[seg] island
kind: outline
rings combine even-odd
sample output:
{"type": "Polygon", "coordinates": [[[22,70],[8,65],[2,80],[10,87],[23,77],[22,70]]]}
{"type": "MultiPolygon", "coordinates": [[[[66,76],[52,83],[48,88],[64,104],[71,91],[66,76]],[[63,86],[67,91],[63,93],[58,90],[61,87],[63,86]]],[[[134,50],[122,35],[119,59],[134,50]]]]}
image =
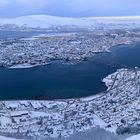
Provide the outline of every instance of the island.
{"type": "Polygon", "coordinates": [[[127,18],[113,19],[113,18],[100,20],[95,18],[94,20],[90,19],[84,19],[84,21],[80,19],[72,19],[74,20],[73,24],[68,22],[70,19],[60,18],[59,20],[65,22],[61,24],[57,23],[58,17],[52,17],[37,15],[39,16],[30,16],[20,17],[12,20],[6,19],[1,21],[0,28],[1,31],[6,30],[11,31],[23,31],[27,32],[32,31],[46,31],[46,33],[42,33],[38,32],[38,35],[34,36],[26,37],[10,37],[0,38],[0,67],[13,68],[29,68],[37,66],[51,64],[53,61],[58,60],[66,61],[68,63],[73,63],[75,64],[84,60],[86,60],[90,57],[94,57],[97,53],[110,52],[110,48],[119,45],[124,44],[128,44],[140,41],[140,27],[139,29],[140,22],[139,18],[127,18]],[[30,24],[38,22],[38,27],[32,29],[30,24]],[[26,27],[20,26],[25,22],[26,27]],[[52,27],[48,25],[48,22],[51,22],[52,27]],[[44,24],[43,28],[41,25],[42,21],[44,24]],[[53,25],[55,20],[57,25],[53,25]],[[17,22],[21,22],[22,20],[22,24],[17,22]],[[4,24],[8,22],[10,24],[4,24]],[[37,19],[41,19],[38,21],[37,19]],[[46,18],[48,19],[46,22],[46,18]]]}

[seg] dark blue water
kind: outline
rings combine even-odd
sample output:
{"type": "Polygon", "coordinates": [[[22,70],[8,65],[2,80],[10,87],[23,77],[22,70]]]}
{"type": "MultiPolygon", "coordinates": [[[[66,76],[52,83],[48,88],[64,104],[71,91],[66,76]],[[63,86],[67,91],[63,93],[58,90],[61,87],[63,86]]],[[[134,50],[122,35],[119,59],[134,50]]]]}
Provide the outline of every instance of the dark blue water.
{"type": "Polygon", "coordinates": [[[58,62],[55,62],[51,65],[45,66],[41,66],[29,69],[0,69],[0,100],[13,99],[45,99],[54,99],[82,97],[96,94],[106,90],[106,86],[100,81],[108,75],[116,71],[116,69],[125,67],[129,68],[130,67],[136,67],[134,66],[140,67],[140,43],[135,43],[132,45],[123,45],[115,47],[111,49],[111,53],[107,53],[99,54],[95,57],[87,60],[76,65],[64,65],[58,62]]]}
{"type": "Polygon", "coordinates": [[[111,53],[110,54],[108,53],[98,54],[94,59],[97,63],[108,64],[108,65],[117,66],[117,68],[134,68],[136,65],[136,67],[140,67],[140,42],[136,42],[138,43],[134,43],[129,45],[124,45],[116,46],[111,49],[111,53]]]}
{"type": "Polygon", "coordinates": [[[105,77],[106,74],[112,72],[110,68],[105,65],[95,64],[96,63],[89,61],[91,62],[84,62],[77,65],[64,65],[56,63],[53,64],[49,66],[42,66],[34,68],[28,69],[0,69],[0,99],[33,99],[39,96],[44,96],[49,99],[68,98],[73,98],[78,97],[87,96],[101,92],[101,91],[106,89],[106,88],[101,82],[102,77],[105,77]]]}

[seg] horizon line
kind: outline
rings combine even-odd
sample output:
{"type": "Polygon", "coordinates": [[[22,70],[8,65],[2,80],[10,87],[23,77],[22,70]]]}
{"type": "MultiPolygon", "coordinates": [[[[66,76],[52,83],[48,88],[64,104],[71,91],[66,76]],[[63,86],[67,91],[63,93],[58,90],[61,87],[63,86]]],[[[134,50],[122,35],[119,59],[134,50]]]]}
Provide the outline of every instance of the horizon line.
{"type": "Polygon", "coordinates": [[[129,18],[134,19],[140,19],[140,15],[136,15],[132,16],[92,16],[94,17],[90,16],[92,17],[86,17],[89,19],[131,19],[129,18]]]}
{"type": "MultiPolygon", "coordinates": [[[[39,15],[37,16],[42,15],[46,16],[44,15],[49,16],[55,17],[70,18],[80,18],[95,19],[131,19],[129,18],[134,19],[140,19],[140,15],[136,15],[128,16],[130,15],[126,16],[121,15],[119,16],[86,16],[80,17],[66,16],[57,16],[46,14],[27,14],[29,15],[24,15],[13,17],[9,17],[10,18],[15,18],[29,16],[36,16],[39,15]]],[[[9,18],[8,17],[4,17],[0,18],[1,19],[7,18],[5,19],[9,18]]]]}

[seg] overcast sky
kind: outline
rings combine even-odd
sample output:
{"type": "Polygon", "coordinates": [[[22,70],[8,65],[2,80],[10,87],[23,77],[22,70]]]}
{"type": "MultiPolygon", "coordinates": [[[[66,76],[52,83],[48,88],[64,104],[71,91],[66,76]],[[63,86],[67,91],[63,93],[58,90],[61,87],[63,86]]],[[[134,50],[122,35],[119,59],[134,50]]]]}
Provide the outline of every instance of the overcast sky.
{"type": "Polygon", "coordinates": [[[122,16],[129,15],[140,15],[140,0],[0,0],[0,17],[14,17],[32,14],[45,14],[57,16],[81,17],[90,16],[113,16],[118,15],[116,16],[124,15],[122,16]]]}

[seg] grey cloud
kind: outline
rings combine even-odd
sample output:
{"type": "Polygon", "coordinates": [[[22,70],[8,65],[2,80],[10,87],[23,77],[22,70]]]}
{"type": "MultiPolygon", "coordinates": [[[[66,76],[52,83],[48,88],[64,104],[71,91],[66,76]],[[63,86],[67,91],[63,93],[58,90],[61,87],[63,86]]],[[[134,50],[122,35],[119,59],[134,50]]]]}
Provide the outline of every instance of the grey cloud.
{"type": "Polygon", "coordinates": [[[46,14],[58,16],[66,16],[77,17],[90,16],[94,16],[121,15],[140,15],[140,1],[138,0],[0,0],[0,17],[13,17],[31,14],[46,14]]]}

